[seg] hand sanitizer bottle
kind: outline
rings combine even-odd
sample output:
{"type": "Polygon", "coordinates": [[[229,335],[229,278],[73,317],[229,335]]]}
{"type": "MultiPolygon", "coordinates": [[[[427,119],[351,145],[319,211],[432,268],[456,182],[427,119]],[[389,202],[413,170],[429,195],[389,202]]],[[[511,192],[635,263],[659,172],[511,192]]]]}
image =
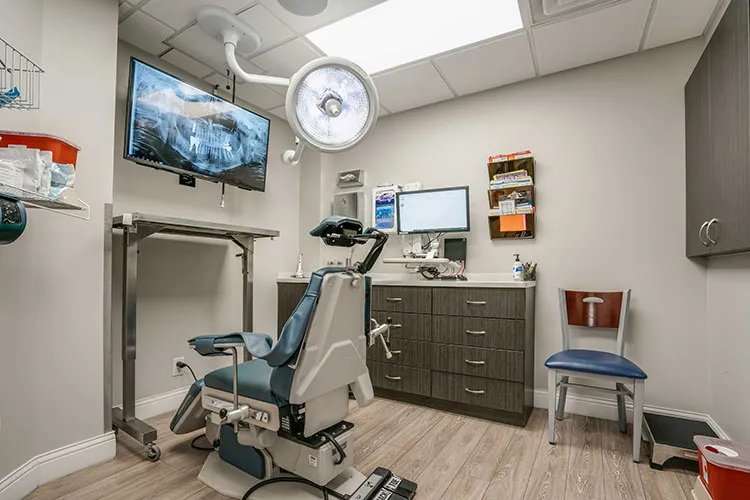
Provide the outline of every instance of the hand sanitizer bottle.
{"type": "Polygon", "coordinates": [[[523,274],[523,267],[519,259],[519,254],[514,254],[515,258],[512,269],[513,279],[516,281],[520,281],[524,278],[522,276],[523,274]]]}

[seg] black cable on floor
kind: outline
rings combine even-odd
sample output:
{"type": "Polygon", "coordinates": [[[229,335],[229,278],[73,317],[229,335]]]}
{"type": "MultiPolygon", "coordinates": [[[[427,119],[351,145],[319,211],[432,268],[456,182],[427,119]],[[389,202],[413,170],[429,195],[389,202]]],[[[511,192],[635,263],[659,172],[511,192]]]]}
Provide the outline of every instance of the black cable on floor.
{"type": "Polygon", "coordinates": [[[201,438],[206,437],[206,433],[201,435],[197,436],[191,441],[191,448],[202,451],[214,451],[215,448],[213,446],[207,447],[202,447],[197,445],[196,442],[201,438]]]}
{"type": "Polygon", "coordinates": [[[317,489],[323,492],[323,500],[329,500],[329,493],[328,489],[304,478],[298,477],[277,477],[259,482],[252,487],[243,495],[242,500],[248,500],[252,494],[259,489],[270,484],[286,482],[295,482],[307,485],[317,489]]]}

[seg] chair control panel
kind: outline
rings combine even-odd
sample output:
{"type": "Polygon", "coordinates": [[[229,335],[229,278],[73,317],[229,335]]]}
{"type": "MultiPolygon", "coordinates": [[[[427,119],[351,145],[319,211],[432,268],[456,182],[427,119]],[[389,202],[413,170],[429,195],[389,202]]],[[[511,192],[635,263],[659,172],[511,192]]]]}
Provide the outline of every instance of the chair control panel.
{"type": "Polygon", "coordinates": [[[349,498],[352,500],[412,500],[416,494],[417,484],[413,482],[397,476],[387,469],[378,467],[359,487],[349,498]]]}

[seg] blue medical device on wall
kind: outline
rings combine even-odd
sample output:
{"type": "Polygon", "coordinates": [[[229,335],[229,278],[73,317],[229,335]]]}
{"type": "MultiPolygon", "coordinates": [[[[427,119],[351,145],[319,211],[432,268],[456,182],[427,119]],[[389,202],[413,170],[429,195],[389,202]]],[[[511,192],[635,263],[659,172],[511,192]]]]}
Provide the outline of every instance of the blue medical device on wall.
{"type": "Polygon", "coordinates": [[[10,244],[17,240],[25,230],[26,226],[26,210],[22,202],[15,198],[9,195],[0,193],[0,245],[10,244]]]}

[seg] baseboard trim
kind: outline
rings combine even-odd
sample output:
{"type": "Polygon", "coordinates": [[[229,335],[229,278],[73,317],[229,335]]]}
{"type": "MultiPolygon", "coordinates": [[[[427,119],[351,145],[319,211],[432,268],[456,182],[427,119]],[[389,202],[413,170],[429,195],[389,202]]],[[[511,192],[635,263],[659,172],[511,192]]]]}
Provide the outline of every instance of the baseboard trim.
{"type": "MultiPolygon", "coordinates": [[[[607,420],[617,420],[617,404],[615,398],[603,398],[569,392],[566,401],[566,412],[607,420]]],[[[720,438],[729,440],[729,437],[712,417],[707,414],[650,405],[644,405],[644,411],[651,413],[707,422],[720,438]]],[[[547,409],[548,404],[548,392],[544,390],[534,390],[534,407],[547,409]]],[[[628,421],[632,422],[632,404],[628,401],[627,412],[628,421]]]]}
{"type": "MultiPolygon", "coordinates": [[[[175,390],[136,400],[136,417],[142,420],[151,418],[177,409],[183,400],[190,386],[186,386],[175,390]]],[[[117,406],[121,409],[121,404],[117,406]]]]}
{"type": "Polygon", "coordinates": [[[0,479],[0,500],[20,500],[30,493],[39,486],[71,473],[114,458],[116,449],[115,437],[113,431],[39,455],[31,459],[4,478],[0,479]]]}

